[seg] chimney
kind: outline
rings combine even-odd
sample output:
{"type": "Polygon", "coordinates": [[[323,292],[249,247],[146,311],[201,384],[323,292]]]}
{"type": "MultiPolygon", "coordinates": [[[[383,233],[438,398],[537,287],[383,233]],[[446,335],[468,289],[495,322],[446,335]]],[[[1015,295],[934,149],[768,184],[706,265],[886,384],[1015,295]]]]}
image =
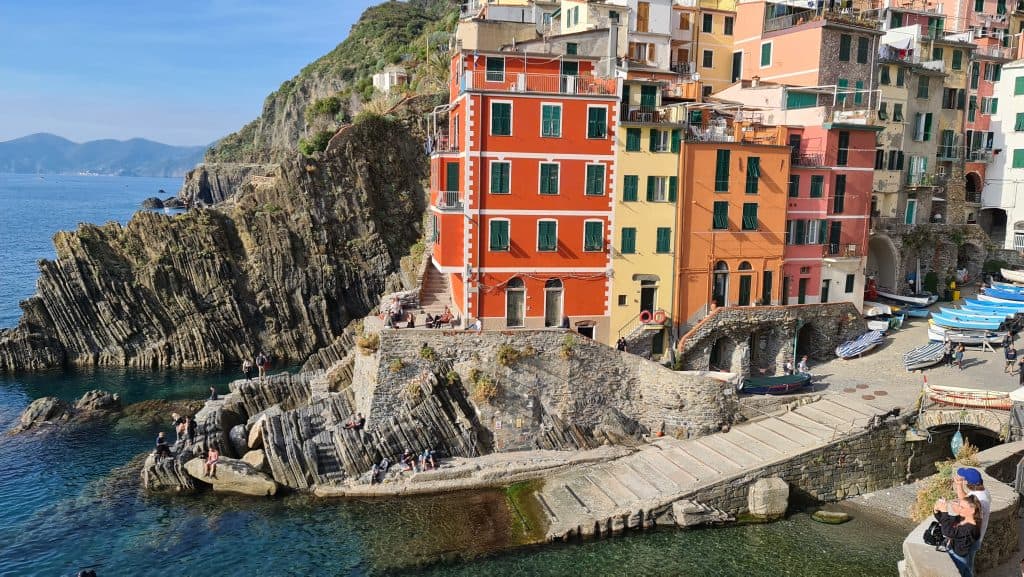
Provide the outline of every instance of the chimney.
{"type": "Polygon", "coordinates": [[[618,28],[617,23],[613,21],[609,21],[609,29],[606,71],[606,76],[611,77],[615,76],[618,52],[618,28]]]}
{"type": "Polygon", "coordinates": [[[758,76],[753,76],[751,80],[750,85],[751,88],[755,88],[759,86],[760,81],[760,77],[758,76]]]}

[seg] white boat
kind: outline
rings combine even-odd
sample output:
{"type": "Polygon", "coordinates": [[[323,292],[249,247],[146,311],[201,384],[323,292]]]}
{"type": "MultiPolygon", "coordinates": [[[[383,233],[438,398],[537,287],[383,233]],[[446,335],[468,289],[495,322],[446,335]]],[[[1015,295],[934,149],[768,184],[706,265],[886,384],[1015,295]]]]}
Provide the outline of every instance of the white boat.
{"type": "Polygon", "coordinates": [[[1024,302],[1017,300],[1004,299],[986,294],[979,294],[976,298],[980,301],[988,302],[1007,305],[1014,305],[1019,306],[1024,304],[1024,302]]]}
{"type": "Polygon", "coordinates": [[[1012,282],[1019,283],[1024,283],[1024,271],[1018,271],[1004,268],[1000,270],[1002,277],[1012,282]]]}
{"type": "Polygon", "coordinates": [[[867,326],[869,330],[874,331],[885,332],[890,328],[890,324],[888,319],[867,319],[867,326]]]}
{"type": "Polygon", "coordinates": [[[887,299],[893,300],[910,304],[916,306],[929,306],[937,302],[939,296],[928,293],[920,293],[913,295],[900,295],[880,289],[878,295],[887,299]]]}
{"type": "Polygon", "coordinates": [[[885,314],[892,314],[892,306],[887,304],[870,301],[864,301],[863,306],[863,315],[865,318],[877,316],[885,314]]]}
{"type": "Polygon", "coordinates": [[[1007,333],[1003,331],[989,331],[957,329],[944,329],[942,326],[932,325],[928,327],[928,338],[932,341],[943,341],[948,340],[955,343],[962,343],[968,345],[979,345],[985,342],[992,344],[1000,344],[1007,333]]]}

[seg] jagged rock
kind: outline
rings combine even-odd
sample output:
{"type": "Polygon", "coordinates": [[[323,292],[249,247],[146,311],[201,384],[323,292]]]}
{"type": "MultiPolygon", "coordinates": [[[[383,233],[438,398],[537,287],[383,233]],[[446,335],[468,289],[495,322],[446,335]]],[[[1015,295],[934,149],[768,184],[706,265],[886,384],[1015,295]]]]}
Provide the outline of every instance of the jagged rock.
{"type": "Polygon", "coordinates": [[[253,496],[271,496],[277,493],[277,483],[266,475],[258,471],[245,461],[221,457],[217,466],[215,478],[204,476],[205,460],[198,458],[192,459],[185,463],[185,469],[195,479],[212,484],[214,491],[235,493],[253,496]]]}
{"type": "Polygon", "coordinates": [[[150,197],[142,201],[141,206],[142,209],[147,209],[151,210],[164,208],[164,202],[160,198],[154,197],[150,197]]]}
{"type": "Polygon", "coordinates": [[[157,459],[153,453],[147,456],[141,472],[142,484],[147,490],[158,491],[193,492],[196,487],[192,477],[186,470],[181,460],[167,457],[157,459]]]}
{"type": "Polygon", "coordinates": [[[173,209],[179,209],[186,208],[185,204],[182,200],[177,197],[168,197],[162,201],[164,208],[173,209]]]}
{"type": "Polygon", "coordinates": [[[258,420],[250,427],[247,440],[247,444],[250,449],[261,449],[263,445],[263,440],[262,431],[263,419],[258,420]]]}
{"type": "Polygon", "coordinates": [[[249,449],[247,442],[248,435],[247,434],[245,424],[239,424],[232,427],[229,432],[229,439],[236,455],[244,455],[249,449]]]}
{"type": "Polygon", "coordinates": [[[75,411],[103,411],[110,412],[121,411],[122,407],[119,394],[96,389],[87,392],[75,402],[75,411]]]}
{"type": "Polygon", "coordinates": [[[604,438],[611,444],[619,445],[626,444],[635,444],[641,440],[641,436],[645,431],[635,420],[631,419],[614,407],[609,407],[601,420],[595,428],[593,433],[595,438],[604,438]]]}
{"type": "Polygon", "coordinates": [[[69,421],[74,415],[74,410],[67,402],[55,397],[42,397],[32,402],[22,413],[18,423],[11,432],[15,433],[29,430],[47,424],[63,423],[69,421]]]}
{"type": "Polygon", "coordinates": [[[212,163],[205,163],[199,165],[194,169],[186,173],[184,184],[179,194],[183,206],[199,204],[212,205],[222,202],[232,196],[246,184],[250,182],[253,176],[266,176],[272,174],[278,166],[273,164],[212,163]]]}
{"type": "Polygon", "coordinates": [[[251,466],[257,471],[267,473],[269,469],[264,451],[260,450],[253,450],[248,452],[243,456],[242,460],[251,466]]]}
{"type": "Polygon", "coordinates": [[[707,506],[701,503],[689,500],[681,500],[672,503],[672,512],[676,525],[683,527],[690,527],[702,525],[722,523],[732,521],[732,517],[722,511],[707,506]]]}
{"type": "Polygon", "coordinates": [[[763,478],[758,480],[749,488],[748,497],[748,507],[750,515],[756,518],[770,520],[780,518],[785,514],[788,506],[789,486],[782,478],[763,478]]]}
{"type": "Polygon", "coordinates": [[[197,428],[204,441],[204,446],[216,445],[225,457],[240,456],[245,453],[236,453],[230,435],[231,429],[246,422],[243,416],[234,411],[227,408],[227,400],[223,399],[213,401],[208,401],[200,411],[196,413],[195,417],[197,424],[197,428]]]}

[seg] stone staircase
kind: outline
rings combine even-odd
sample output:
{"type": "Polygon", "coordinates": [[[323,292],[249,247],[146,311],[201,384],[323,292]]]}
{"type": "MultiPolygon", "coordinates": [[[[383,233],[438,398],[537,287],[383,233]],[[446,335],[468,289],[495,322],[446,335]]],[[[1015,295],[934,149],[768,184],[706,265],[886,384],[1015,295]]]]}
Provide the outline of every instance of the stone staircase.
{"type": "Polygon", "coordinates": [[[427,265],[420,290],[419,300],[420,304],[420,309],[434,316],[441,315],[446,307],[452,307],[451,293],[447,275],[439,271],[431,262],[427,265]]]}
{"type": "MultiPolygon", "coordinates": [[[[696,498],[700,490],[829,445],[864,429],[885,411],[853,398],[826,398],[779,415],[748,422],[734,427],[728,432],[687,440],[661,438],[624,458],[571,470],[548,479],[536,496],[549,522],[547,538],[554,539],[618,532],[626,528],[644,527],[654,523],[652,511],[664,511],[678,501],[696,498]]],[[[693,506],[694,513],[709,512],[693,506]]]]}

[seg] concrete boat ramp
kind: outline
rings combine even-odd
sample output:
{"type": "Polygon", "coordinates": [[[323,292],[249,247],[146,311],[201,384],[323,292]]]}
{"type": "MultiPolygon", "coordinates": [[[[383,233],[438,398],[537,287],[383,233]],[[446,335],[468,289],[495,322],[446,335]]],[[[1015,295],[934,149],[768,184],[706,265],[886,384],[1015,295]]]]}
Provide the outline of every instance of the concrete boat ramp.
{"type": "Polygon", "coordinates": [[[578,467],[549,477],[535,495],[548,522],[547,535],[548,540],[566,539],[576,536],[603,536],[629,529],[650,527],[676,503],[690,511],[714,512],[711,508],[700,504],[702,493],[755,474],[760,470],[840,442],[862,431],[886,411],[847,395],[830,395],[781,414],[742,423],[725,432],[688,440],[661,438],[630,455],[611,461],[578,467]]]}

